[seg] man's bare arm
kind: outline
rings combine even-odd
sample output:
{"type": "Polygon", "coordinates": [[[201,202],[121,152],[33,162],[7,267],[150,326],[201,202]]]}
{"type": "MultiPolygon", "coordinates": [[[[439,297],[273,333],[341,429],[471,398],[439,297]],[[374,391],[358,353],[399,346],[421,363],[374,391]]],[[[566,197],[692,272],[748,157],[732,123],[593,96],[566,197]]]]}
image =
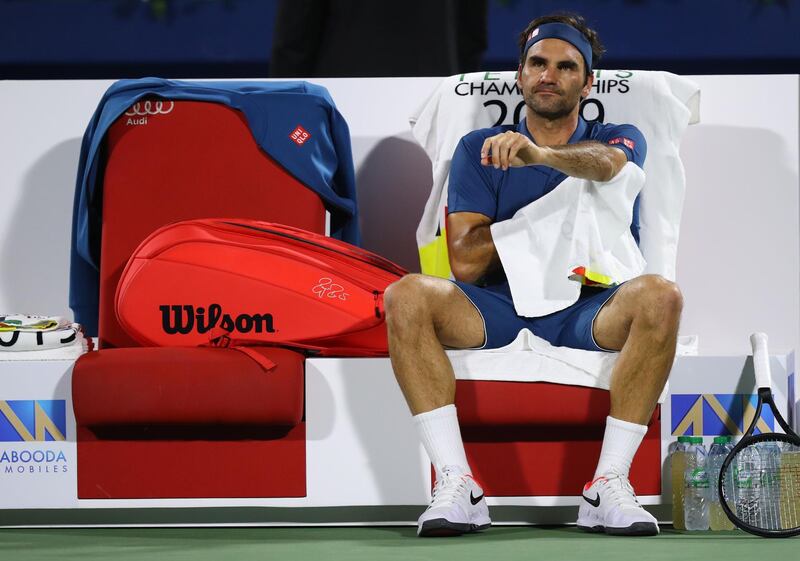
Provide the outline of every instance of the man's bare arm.
{"type": "Polygon", "coordinates": [[[589,141],[566,145],[539,148],[539,159],[538,164],[554,168],[569,176],[601,182],[613,179],[625,165],[628,161],[625,153],[620,149],[594,141],[589,141]]]}
{"type": "Polygon", "coordinates": [[[465,282],[474,283],[494,272],[500,268],[500,260],[493,242],[490,229],[492,221],[489,217],[479,213],[465,212],[458,212],[447,215],[447,222],[448,252],[451,270],[456,279],[465,282]]]}
{"type": "Polygon", "coordinates": [[[627,162],[627,156],[621,149],[594,141],[589,141],[558,146],[538,146],[526,136],[516,132],[509,131],[486,139],[480,154],[482,164],[505,169],[530,165],[543,165],[554,168],[572,177],[597,181],[608,181],[615,177],[627,162]]]}

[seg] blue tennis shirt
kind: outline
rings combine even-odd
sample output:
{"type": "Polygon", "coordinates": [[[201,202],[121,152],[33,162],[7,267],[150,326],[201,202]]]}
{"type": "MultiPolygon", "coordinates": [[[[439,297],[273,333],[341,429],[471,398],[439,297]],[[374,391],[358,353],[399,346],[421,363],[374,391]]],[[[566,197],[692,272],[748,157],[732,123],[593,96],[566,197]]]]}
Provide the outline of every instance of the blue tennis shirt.
{"type": "MultiPolygon", "coordinates": [[[[473,212],[483,214],[496,222],[509,219],[521,208],[549,193],[569,176],[555,169],[540,165],[503,170],[480,164],[480,151],[486,138],[511,130],[525,135],[536,142],[529,132],[524,117],[518,125],[505,125],[473,131],[462,138],[455,151],[451,165],[448,190],[448,213],[459,212],[473,212]]],[[[635,126],[627,124],[620,125],[586,121],[579,117],[578,126],[567,143],[571,144],[584,141],[596,141],[611,145],[622,150],[630,161],[642,167],[645,160],[647,148],[645,138],[635,126]]],[[[634,204],[631,232],[639,243],[639,197],[634,204]]]]}

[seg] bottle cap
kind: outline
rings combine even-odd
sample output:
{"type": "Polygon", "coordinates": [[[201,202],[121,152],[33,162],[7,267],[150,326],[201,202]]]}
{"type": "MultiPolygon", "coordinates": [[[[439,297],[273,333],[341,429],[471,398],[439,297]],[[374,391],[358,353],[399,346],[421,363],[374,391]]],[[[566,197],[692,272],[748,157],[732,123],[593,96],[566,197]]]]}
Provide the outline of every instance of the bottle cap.
{"type": "Polygon", "coordinates": [[[699,436],[692,436],[694,437],[690,437],[690,442],[693,444],[703,444],[703,437],[699,436]]]}
{"type": "Polygon", "coordinates": [[[677,440],[680,443],[690,443],[691,439],[691,437],[689,436],[679,436],[677,440]]]}
{"type": "Polygon", "coordinates": [[[729,442],[731,438],[730,436],[718,436],[714,437],[713,442],[715,444],[725,444],[729,442]]]}

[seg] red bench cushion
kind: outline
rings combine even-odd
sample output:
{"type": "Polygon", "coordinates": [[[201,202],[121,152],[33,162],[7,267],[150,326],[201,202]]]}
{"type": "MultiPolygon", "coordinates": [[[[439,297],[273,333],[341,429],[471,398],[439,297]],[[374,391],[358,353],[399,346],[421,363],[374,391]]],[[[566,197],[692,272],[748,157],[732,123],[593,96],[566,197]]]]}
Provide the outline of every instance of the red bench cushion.
{"type": "Polygon", "coordinates": [[[597,427],[603,428],[610,408],[610,395],[607,390],[540,382],[475,381],[459,380],[457,384],[456,405],[461,426],[479,428],[527,426],[549,426],[571,427],[596,431],[597,427]]]}
{"type": "Polygon", "coordinates": [[[254,360],[234,349],[197,348],[131,348],[127,349],[108,349],[85,354],[76,362],[72,380],[75,415],[78,426],[199,424],[208,425],[264,425],[290,427],[297,425],[303,417],[304,383],[304,358],[300,353],[278,348],[261,348],[255,349],[277,365],[268,373],[254,360]]]}

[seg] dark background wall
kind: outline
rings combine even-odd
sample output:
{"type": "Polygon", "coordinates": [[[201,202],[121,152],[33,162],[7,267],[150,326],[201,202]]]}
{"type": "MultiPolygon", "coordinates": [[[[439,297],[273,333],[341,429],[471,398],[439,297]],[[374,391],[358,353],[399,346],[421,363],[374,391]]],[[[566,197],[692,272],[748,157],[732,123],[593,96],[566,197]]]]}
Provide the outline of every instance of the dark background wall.
{"type": "MultiPolygon", "coordinates": [[[[113,78],[152,75],[175,77],[268,77],[269,62],[277,0],[0,0],[0,78],[113,78]]],[[[517,63],[516,36],[532,17],[560,10],[578,11],[598,31],[608,51],[601,67],[658,69],[690,74],[800,73],[800,0],[488,0],[488,45],[482,66],[487,69],[513,69],[517,63]]],[[[373,44],[364,48],[381,48],[373,44]]]]}

